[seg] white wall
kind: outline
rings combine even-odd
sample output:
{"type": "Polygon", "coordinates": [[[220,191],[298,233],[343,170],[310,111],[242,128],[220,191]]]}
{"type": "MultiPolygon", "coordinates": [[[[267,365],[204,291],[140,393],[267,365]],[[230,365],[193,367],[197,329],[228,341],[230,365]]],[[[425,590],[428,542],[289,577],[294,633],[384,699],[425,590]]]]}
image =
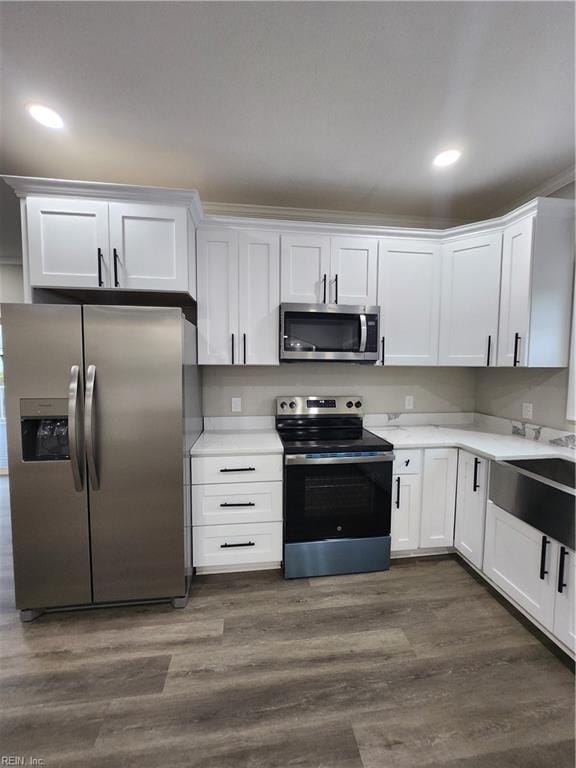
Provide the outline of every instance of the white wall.
{"type": "Polygon", "coordinates": [[[414,395],[414,412],[450,412],[473,411],[475,402],[475,375],[473,369],[457,368],[379,367],[341,364],[311,363],[307,364],[285,364],[279,367],[240,367],[203,366],[203,399],[205,416],[222,416],[231,414],[231,397],[242,397],[243,415],[273,415],[276,397],[285,394],[307,394],[320,395],[359,394],[363,399],[368,413],[384,413],[405,411],[405,395],[414,395]]]}
{"type": "Polygon", "coordinates": [[[5,302],[24,302],[23,274],[22,264],[4,264],[0,263],[0,303],[5,302]]]}

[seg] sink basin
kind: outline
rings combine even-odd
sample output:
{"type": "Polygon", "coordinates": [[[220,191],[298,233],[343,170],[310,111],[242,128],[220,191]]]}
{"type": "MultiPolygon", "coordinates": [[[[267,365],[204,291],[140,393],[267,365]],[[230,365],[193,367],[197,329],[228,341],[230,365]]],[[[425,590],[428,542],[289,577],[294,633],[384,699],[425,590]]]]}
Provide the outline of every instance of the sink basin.
{"type": "Polygon", "coordinates": [[[505,462],[509,464],[570,488],[576,489],[576,463],[563,459],[536,458],[531,459],[511,461],[505,462]]]}

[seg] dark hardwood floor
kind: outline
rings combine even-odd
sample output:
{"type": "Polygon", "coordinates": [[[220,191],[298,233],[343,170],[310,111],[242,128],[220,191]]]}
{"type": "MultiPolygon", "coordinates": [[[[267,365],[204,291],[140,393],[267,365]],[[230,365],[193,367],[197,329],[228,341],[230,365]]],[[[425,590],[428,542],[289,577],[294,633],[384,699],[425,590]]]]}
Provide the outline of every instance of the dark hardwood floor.
{"type": "Polygon", "coordinates": [[[177,611],[164,604],[45,615],[33,624],[21,625],[14,609],[6,478],[0,478],[0,754],[40,758],[45,766],[148,768],[513,768],[574,768],[574,675],[453,558],[401,562],[385,573],[284,582],[276,571],[196,578],[188,608],[177,611]]]}

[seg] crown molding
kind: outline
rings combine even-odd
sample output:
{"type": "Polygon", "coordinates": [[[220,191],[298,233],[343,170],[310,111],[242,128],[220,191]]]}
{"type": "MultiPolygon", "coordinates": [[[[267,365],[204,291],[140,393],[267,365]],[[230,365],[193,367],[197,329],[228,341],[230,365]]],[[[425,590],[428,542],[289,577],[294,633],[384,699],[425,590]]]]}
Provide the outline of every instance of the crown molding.
{"type": "Polygon", "coordinates": [[[24,198],[32,195],[77,197],[132,202],[181,205],[188,208],[196,224],[200,223],[204,217],[204,213],[199,195],[196,190],[176,188],[154,187],[98,182],[3,175],[1,177],[14,191],[19,198],[24,198]]]}
{"type": "Polygon", "coordinates": [[[521,205],[537,197],[547,197],[566,186],[574,182],[576,178],[576,171],[575,167],[569,167],[562,172],[526,192],[504,207],[498,210],[495,214],[497,216],[505,213],[511,209],[521,205]]]}

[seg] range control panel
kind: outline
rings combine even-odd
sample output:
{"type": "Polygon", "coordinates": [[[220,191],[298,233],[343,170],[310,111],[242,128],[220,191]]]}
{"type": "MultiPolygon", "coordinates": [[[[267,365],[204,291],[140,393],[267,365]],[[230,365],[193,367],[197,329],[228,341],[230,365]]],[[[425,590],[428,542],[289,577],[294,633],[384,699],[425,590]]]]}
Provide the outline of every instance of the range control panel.
{"type": "Polygon", "coordinates": [[[363,409],[363,398],[358,395],[352,395],[331,397],[313,396],[298,396],[287,395],[276,398],[276,415],[283,415],[340,415],[347,414],[362,415],[363,409]]]}

